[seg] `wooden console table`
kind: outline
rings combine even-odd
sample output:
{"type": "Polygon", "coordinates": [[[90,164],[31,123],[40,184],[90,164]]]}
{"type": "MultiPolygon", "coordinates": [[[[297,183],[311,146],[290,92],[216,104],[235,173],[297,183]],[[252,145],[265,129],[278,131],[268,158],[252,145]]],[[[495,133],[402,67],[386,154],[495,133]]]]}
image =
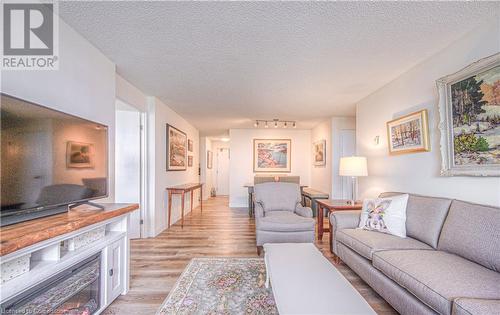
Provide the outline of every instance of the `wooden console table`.
{"type": "Polygon", "coordinates": [[[362,209],[362,204],[358,201],[354,204],[350,204],[348,200],[321,199],[316,200],[317,204],[317,208],[318,212],[317,217],[318,232],[317,236],[318,240],[322,240],[323,234],[325,232],[330,232],[330,242],[332,242],[331,223],[329,222],[330,229],[324,229],[324,210],[326,209],[328,212],[328,221],[329,219],[330,212],[337,211],[354,210],[358,210],[362,209]]]}
{"type": "Polygon", "coordinates": [[[179,185],[166,188],[168,195],[168,227],[172,226],[171,225],[171,214],[172,194],[181,194],[181,227],[183,227],[184,215],[185,194],[190,193],[191,202],[190,203],[190,210],[193,211],[193,191],[200,188],[200,209],[202,213],[202,189],[203,183],[190,183],[188,184],[179,185]]]}

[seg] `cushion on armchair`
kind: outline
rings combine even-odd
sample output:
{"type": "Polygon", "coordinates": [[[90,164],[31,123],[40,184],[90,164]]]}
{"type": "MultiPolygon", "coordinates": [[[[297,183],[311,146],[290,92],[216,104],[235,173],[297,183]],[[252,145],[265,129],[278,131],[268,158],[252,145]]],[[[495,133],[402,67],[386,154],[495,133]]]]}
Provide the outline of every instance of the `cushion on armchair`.
{"type": "Polygon", "coordinates": [[[296,206],[300,201],[301,194],[300,193],[300,186],[294,183],[272,182],[268,182],[255,185],[254,189],[255,197],[255,202],[260,203],[265,211],[263,212],[272,211],[290,211],[295,212],[296,206]]]}
{"type": "Polygon", "coordinates": [[[260,218],[257,223],[257,229],[265,231],[288,232],[293,232],[314,230],[315,224],[315,220],[311,218],[306,218],[295,214],[289,211],[274,211],[267,213],[265,217],[260,218]]]}

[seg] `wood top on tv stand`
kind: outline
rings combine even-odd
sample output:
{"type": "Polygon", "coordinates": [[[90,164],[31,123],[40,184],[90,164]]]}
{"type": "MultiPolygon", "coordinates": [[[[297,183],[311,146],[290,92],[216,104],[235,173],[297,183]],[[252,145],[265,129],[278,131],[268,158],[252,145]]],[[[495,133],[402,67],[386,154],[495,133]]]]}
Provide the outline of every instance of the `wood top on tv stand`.
{"type": "Polygon", "coordinates": [[[138,204],[110,203],[103,203],[104,211],[88,205],[81,205],[67,212],[51,216],[36,219],[2,227],[0,229],[0,257],[45,240],[68,233],[75,231],[84,227],[110,219],[133,211],[139,208],[138,204]]]}

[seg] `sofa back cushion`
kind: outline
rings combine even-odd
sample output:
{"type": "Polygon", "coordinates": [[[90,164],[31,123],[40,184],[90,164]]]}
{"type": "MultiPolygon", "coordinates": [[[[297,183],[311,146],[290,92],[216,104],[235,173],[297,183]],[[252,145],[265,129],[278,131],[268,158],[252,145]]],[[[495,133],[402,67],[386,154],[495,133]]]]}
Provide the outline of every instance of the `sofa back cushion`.
{"type": "MultiPolygon", "coordinates": [[[[433,197],[410,194],[407,205],[406,214],[406,235],[421,241],[435,248],[437,248],[441,230],[449,209],[452,199],[433,197]]],[[[393,192],[381,193],[380,197],[388,197],[403,193],[393,192]]]]}
{"type": "Polygon", "coordinates": [[[300,188],[298,184],[281,182],[266,182],[268,183],[255,184],[254,191],[255,201],[261,204],[265,212],[270,211],[295,211],[297,203],[299,203],[301,199],[300,188]]]}
{"type": "Polygon", "coordinates": [[[480,205],[461,201],[453,200],[450,210],[443,227],[437,249],[453,253],[475,262],[495,271],[500,272],[500,208],[491,206],[480,205]]]}

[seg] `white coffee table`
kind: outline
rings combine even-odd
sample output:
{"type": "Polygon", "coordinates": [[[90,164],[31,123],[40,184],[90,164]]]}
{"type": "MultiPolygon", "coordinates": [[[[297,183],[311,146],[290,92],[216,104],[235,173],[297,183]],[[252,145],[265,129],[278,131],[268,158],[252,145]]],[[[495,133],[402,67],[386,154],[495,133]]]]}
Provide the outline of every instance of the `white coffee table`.
{"type": "Polygon", "coordinates": [[[344,315],[353,314],[376,314],[370,306],[352,285],[343,276],[321,253],[312,243],[286,243],[282,244],[264,244],[266,271],[266,288],[270,280],[275,301],[280,315],[297,314],[305,315],[322,314],[340,314],[344,315]]]}

